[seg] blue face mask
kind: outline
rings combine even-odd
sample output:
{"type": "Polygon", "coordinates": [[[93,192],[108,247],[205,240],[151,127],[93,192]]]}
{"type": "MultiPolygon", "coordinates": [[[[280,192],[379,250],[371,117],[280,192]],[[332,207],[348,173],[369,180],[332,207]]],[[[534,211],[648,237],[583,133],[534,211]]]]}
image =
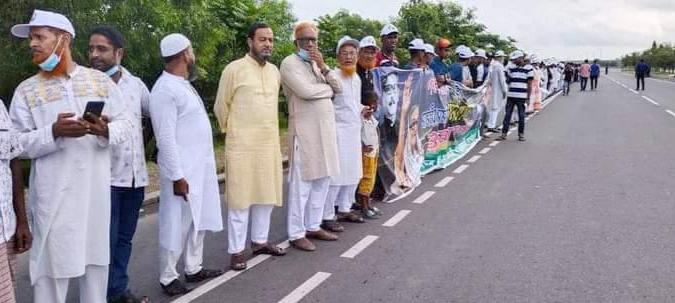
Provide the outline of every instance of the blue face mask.
{"type": "Polygon", "coordinates": [[[304,49],[300,49],[299,51],[298,49],[297,55],[303,60],[307,62],[311,62],[311,59],[308,51],[304,49]]]}
{"type": "Polygon", "coordinates": [[[119,69],[119,66],[117,65],[115,65],[113,66],[105,72],[109,77],[113,77],[114,75],[118,73],[119,69]]]}
{"type": "Polygon", "coordinates": [[[53,71],[58,65],[60,63],[61,57],[55,53],[61,40],[60,36],[55,47],[51,55],[44,61],[37,66],[44,71],[49,72],[53,71]]]}

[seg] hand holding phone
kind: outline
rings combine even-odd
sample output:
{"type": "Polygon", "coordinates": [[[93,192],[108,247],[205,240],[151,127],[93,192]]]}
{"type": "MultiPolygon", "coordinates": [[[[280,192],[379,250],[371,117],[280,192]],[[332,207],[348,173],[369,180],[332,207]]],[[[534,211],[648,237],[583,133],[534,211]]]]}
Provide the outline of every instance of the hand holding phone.
{"type": "Polygon", "coordinates": [[[95,117],[101,117],[102,113],[105,103],[101,101],[89,101],[86,105],[83,117],[86,120],[92,123],[96,122],[94,118],[95,117]]]}

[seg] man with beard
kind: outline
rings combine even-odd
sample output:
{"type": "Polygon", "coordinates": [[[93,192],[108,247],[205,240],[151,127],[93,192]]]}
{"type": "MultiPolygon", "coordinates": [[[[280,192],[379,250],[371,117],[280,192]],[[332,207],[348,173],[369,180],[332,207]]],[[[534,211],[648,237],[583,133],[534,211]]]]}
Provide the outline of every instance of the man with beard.
{"type": "Polygon", "coordinates": [[[276,66],[268,61],[272,54],[274,39],[273,30],[265,23],[255,23],[249,28],[247,42],[250,50],[243,58],[229,64],[222,73],[214,108],[214,112],[218,120],[221,132],[228,135],[226,146],[226,183],[228,214],[228,252],[231,256],[230,267],[234,270],[242,270],[246,268],[246,258],[244,253],[250,216],[251,220],[251,237],[253,254],[267,254],[278,256],[285,255],[285,250],[268,242],[268,235],[273,207],[282,207],[282,159],[279,134],[278,109],[278,97],[280,86],[280,75],[276,66]]]}
{"type": "Polygon", "coordinates": [[[211,125],[202,100],[190,82],[196,79],[196,60],[189,40],[181,34],[174,33],[163,38],[160,43],[161,55],[165,63],[163,72],[154,85],[150,98],[150,114],[157,143],[160,174],[159,236],[160,248],[160,284],[167,295],[172,296],[186,293],[192,290],[180,281],[176,267],[181,255],[185,253],[184,266],[186,282],[197,283],[223,274],[222,270],[206,269],[202,268],[205,231],[222,231],[222,224],[219,189],[214,158],[211,125]]]}
{"type": "Polygon", "coordinates": [[[297,50],[283,60],[280,68],[283,87],[289,106],[289,142],[291,146],[288,207],[288,231],[290,243],[295,248],[305,251],[314,251],[317,247],[306,238],[311,238],[324,241],[334,241],[338,239],[337,235],[321,229],[324,206],[332,177],[339,175],[339,168],[334,109],[331,98],[341,92],[340,82],[336,77],[335,72],[329,69],[318,49],[318,28],[313,22],[299,22],[294,29],[294,38],[297,50]]]}
{"type": "Polygon", "coordinates": [[[377,53],[376,58],[376,66],[391,66],[398,67],[399,63],[395,53],[398,43],[398,38],[399,30],[392,24],[386,24],[381,31],[380,37],[382,46],[382,49],[377,53]]]}
{"type": "Polygon", "coordinates": [[[111,145],[119,144],[128,138],[131,127],[125,108],[126,101],[114,83],[104,73],[77,65],[72,59],[70,46],[75,36],[74,27],[64,15],[36,9],[29,24],[15,25],[11,31],[15,37],[29,38],[33,62],[41,68],[38,74],[22,82],[16,89],[10,109],[10,116],[15,128],[20,132],[19,139],[24,150],[21,156],[32,160],[30,179],[29,203],[33,217],[32,231],[35,237],[29,264],[35,302],[65,302],[70,278],[78,278],[80,302],[105,302],[110,256],[109,230],[110,220],[111,145]],[[104,106],[100,113],[84,112],[88,102],[104,106]]]}
{"type": "Polygon", "coordinates": [[[341,83],[342,91],[334,96],[333,101],[335,116],[336,133],[338,150],[339,174],[331,177],[331,182],[324,209],[322,228],[334,232],[343,232],[345,228],[337,222],[363,223],[365,219],[350,210],[354,202],[356,190],[362,175],[361,148],[360,132],[361,128],[361,114],[365,107],[361,103],[361,79],[355,74],[358,55],[359,41],[345,35],[340,39],[336,50],[339,68],[334,71],[341,83]],[[338,209],[336,217],[335,205],[338,209]]]}
{"type": "Polygon", "coordinates": [[[128,290],[128,280],[127,269],[132,249],[132,241],[136,228],[140,210],[144,197],[145,188],[148,184],[148,175],[146,167],[143,136],[142,117],[149,117],[149,91],[143,82],[120,65],[124,54],[123,36],[118,31],[110,27],[98,27],[91,32],[89,40],[89,58],[90,66],[107,74],[117,85],[125,99],[127,112],[131,120],[132,128],[128,138],[123,143],[112,148],[111,216],[110,231],[110,254],[111,258],[108,281],[108,302],[142,302],[128,290]]]}

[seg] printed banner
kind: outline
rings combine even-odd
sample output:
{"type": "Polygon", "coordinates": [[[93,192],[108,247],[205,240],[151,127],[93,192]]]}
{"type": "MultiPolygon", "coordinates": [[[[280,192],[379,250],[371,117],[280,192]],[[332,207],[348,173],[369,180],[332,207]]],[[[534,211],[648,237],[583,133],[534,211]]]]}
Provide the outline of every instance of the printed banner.
{"type": "Polygon", "coordinates": [[[402,70],[390,67],[377,68],[374,77],[375,89],[380,97],[379,109],[376,116],[379,122],[380,138],[380,161],[378,169],[378,179],[386,193],[384,201],[391,202],[403,197],[421,183],[422,176],[435,170],[445,168],[467,154],[481,139],[480,129],[490,90],[488,83],[477,89],[468,89],[460,83],[439,87],[432,70],[402,70]]]}

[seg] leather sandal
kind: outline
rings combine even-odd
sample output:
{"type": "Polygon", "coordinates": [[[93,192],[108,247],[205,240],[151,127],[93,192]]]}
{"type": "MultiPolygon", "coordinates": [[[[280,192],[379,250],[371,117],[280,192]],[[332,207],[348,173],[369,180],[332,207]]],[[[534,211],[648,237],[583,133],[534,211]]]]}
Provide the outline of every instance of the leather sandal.
{"type": "Polygon", "coordinates": [[[324,220],[320,226],[323,229],[332,232],[337,233],[344,232],[345,228],[340,224],[336,221],[330,220],[324,220]]]}
{"type": "Polygon", "coordinates": [[[253,243],[252,246],[252,250],[254,255],[264,254],[268,255],[277,256],[284,256],[287,252],[282,248],[272,244],[268,243],[261,244],[253,243]]]}
{"type": "Polygon", "coordinates": [[[339,222],[360,223],[364,223],[365,221],[363,217],[358,214],[353,212],[349,212],[345,213],[338,212],[337,215],[337,219],[339,222]]]}
{"type": "Polygon", "coordinates": [[[239,271],[245,270],[247,267],[246,259],[246,255],[242,252],[237,254],[232,254],[230,260],[230,267],[232,270],[239,271]]]}

